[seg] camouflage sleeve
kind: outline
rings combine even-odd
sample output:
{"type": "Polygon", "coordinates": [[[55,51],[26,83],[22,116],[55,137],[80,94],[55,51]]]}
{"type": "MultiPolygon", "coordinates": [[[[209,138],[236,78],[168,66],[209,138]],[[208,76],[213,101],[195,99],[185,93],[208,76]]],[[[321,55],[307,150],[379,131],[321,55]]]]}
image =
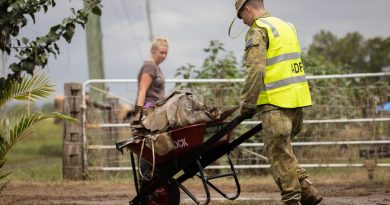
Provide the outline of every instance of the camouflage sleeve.
{"type": "Polygon", "coordinates": [[[246,38],[245,53],[245,59],[247,70],[247,74],[245,80],[244,86],[241,95],[241,102],[243,107],[251,109],[256,109],[257,105],[257,102],[261,88],[264,86],[264,78],[266,63],[266,59],[267,43],[268,39],[266,31],[260,28],[252,28],[248,33],[246,38]]]}

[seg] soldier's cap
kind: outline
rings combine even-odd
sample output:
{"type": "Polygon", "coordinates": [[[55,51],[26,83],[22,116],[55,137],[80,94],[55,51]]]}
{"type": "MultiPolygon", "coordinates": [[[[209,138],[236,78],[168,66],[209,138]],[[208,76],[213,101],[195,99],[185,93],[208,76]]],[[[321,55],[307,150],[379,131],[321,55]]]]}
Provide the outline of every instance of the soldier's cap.
{"type": "Polygon", "coordinates": [[[241,18],[241,16],[239,14],[240,10],[243,6],[248,0],[236,0],[235,5],[237,14],[236,15],[232,21],[229,27],[228,32],[228,36],[233,39],[237,38],[241,33],[242,33],[243,29],[240,33],[233,37],[231,35],[231,30],[235,20],[236,20],[236,18],[242,19],[241,18]]]}
{"type": "Polygon", "coordinates": [[[235,5],[237,13],[237,17],[240,19],[241,19],[241,15],[240,17],[239,12],[242,7],[245,3],[245,2],[249,0],[236,0],[235,5]]]}

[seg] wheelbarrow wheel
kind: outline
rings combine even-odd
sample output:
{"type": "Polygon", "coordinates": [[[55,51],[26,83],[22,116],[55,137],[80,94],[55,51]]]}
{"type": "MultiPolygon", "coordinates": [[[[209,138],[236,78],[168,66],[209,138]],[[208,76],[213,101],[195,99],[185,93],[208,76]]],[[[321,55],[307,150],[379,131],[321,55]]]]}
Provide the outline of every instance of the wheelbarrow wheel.
{"type": "Polygon", "coordinates": [[[171,181],[168,181],[158,188],[151,194],[147,196],[143,204],[150,205],[179,205],[180,201],[180,194],[179,187],[171,181]]]}

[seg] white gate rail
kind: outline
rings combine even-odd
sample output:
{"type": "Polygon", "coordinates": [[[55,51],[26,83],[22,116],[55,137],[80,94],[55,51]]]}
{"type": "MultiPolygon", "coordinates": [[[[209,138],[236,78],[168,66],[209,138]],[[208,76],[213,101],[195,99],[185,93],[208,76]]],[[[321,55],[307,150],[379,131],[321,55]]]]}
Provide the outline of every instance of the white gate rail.
{"type": "MultiPolygon", "coordinates": [[[[83,143],[83,173],[87,174],[88,170],[113,171],[118,171],[131,170],[131,167],[88,167],[87,149],[112,149],[116,146],[104,145],[91,145],[87,146],[86,127],[87,124],[86,119],[86,87],[92,83],[137,83],[137,79],[92,79],[83,83],[82,96],[82,102],[83,116],[82,125],[83,129],[82,133],[83,143]]],[[[390,144],[390,140],[384,140],[380,141],[346,141],[324,142],[299,142],[291,143],[295,146],[331,145],[366,144],[390,144]]],[[[368,73],[350,74],[330,75],[306,76],[307,80],[325,79],[346,78],[369,77],[377,77],[390,76],[390,72],[384,72],[380,73],[368,73]]],[[[321,123],[334,123],[367,122],[389,122],[390,118],[365,118],[363,119],[338,119],[316,120],[304,120],[304,123],[308,124],[321,123]]],[[[166,79],[166,83],[242,83],[246,79],[166,79]]],[[[363,167],[365,164],[334,164],[301,164],[302,167],[363,167]]],[[[269,165],[235,165],[235,169],[262,168],[269,168],[269,165]]],[[[103,127],[125,127],[130,125],[128,123],[108,124],[110,123],[101,123],[94,126],[103,127]]],[[[264,146],[264,143],[244,143],[240,146],[247,147],[264,146]]],[[[208,169],[223,169],[228,168],[228,166],[222,165],[209,165],[208,169]]],[[[260,123],[260,121],[246,121],[241,124],[246,124],[251,125],[260,123]]],[[[390,167],[390,163],[378,163],[377,167],[390,167]]]]}

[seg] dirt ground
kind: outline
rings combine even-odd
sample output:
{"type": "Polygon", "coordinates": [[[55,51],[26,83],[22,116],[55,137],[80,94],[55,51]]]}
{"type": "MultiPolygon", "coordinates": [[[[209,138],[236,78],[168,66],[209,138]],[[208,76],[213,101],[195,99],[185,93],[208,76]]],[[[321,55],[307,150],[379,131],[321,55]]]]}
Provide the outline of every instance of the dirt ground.
{"type": "MultiPolygon", "coordinates": [[[[0,197],[0,204],[8,205],[28,205],[26,204],[43,205],[61,204],[68,205],[111,205],[128,204],[128,202],[135,194],[134,190],[131,184],[117,184],[110,182],[98,182],[91,181],[87,182],[35,183],[26,183],[18,182],[9,184],[0,197]]],[[[321,204],[332,205],[390,205],[390,185],[371,184],[366,186],[328,185],[322,185],[320,184],[316,187],[325,192],[325,198],[321,204]]],[[[257,204],[261,204],[276,205],[280,204],[279,199],[280,195],[274,187],[269,188],[265,187],[260,191],[250,191],[258,188],[251,185],[242,184],[242,189],[240,197],[236,201],[230,202],[222,199],[219,195],[214,192],[212,194],[212,200],[210,204],[257,204]]],[[[181,204],[195,204],[191,199],[182,192],[181,195],[181,204]]],[[[200,190],[196,184],[193,189],[201,199],[202,195],[200,190]]],[[[226,189],[233,190],[232,187],[224,185],[226,189]]]]}

